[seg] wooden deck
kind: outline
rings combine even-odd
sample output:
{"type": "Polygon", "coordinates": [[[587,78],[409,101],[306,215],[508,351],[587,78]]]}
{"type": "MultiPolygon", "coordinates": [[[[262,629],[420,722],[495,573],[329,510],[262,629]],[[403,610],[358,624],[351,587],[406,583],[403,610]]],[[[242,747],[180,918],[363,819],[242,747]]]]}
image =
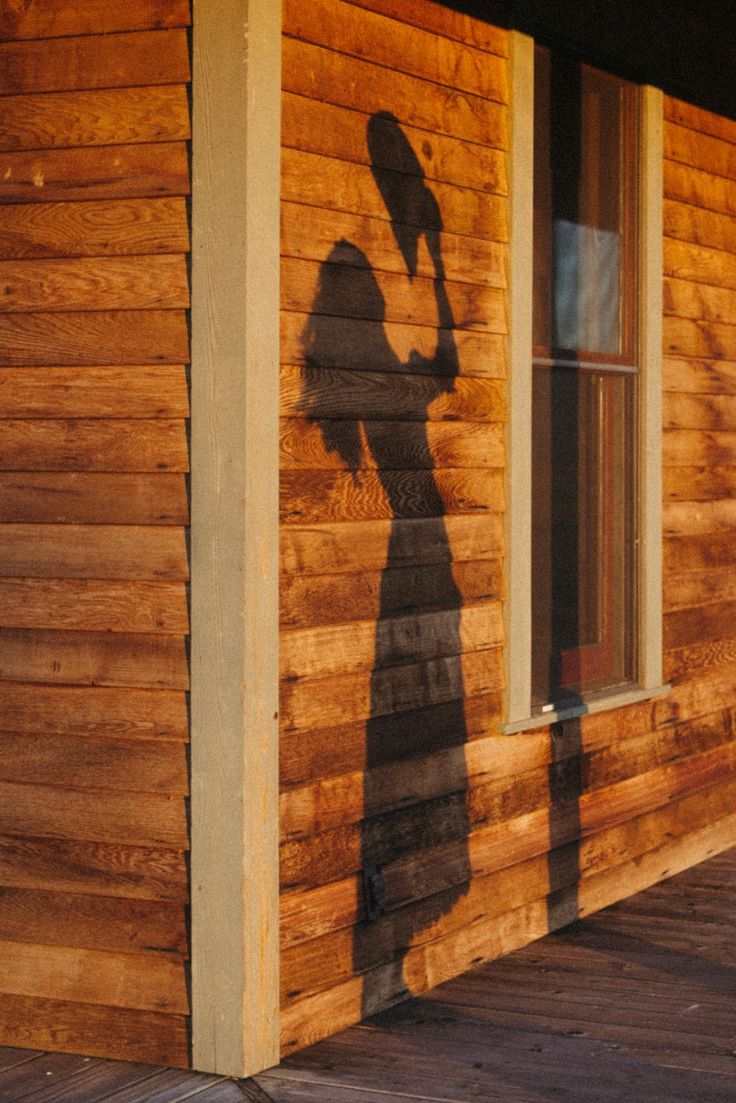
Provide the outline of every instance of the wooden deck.
{"type": "Polygon", "coordinates": [[[736,1098],[736,849],[545,939],[481,968],[296,1055],[254,1081],[236,1081],[152,1067],[0,1048],[0,1103],[179,1103],[185,1099],[203,1103],[386,1103],[390,1100],[527,1103],[619,1103],[623,1100],[676,1103],[732,1103],[736,1098]]]}

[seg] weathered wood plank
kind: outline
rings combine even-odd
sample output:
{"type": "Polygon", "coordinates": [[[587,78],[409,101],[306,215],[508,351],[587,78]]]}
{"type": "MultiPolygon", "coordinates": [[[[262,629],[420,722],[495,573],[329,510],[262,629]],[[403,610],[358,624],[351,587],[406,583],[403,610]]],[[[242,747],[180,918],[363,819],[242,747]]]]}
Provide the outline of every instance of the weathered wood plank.
{"type": "Polygon", "coordinates": [[[731,180],[736,176],[736,146],[731,142],[669,122],[664,128],[664,155],[673,161],[731,180]]]}
{"type": "MultiPolygon", "coordinates": [[[[377,768],[424,754],[433,754],[445,748],[454,748],[497,732],[502,716],[501,692],[493,691],[476,697],[466,697],[461,708],[453,701],[405,712],[396,712],[373,720],[371,727],[371,763],[377,768]]],[[[281,742],[280,759],[281,782],[284,787],[302,785],[328,777],[333,777],[363,770],[366,762],[366,722],[360,721],[294,734],[286,732],[281,742]]]]}
{"type": "Polygon", "coordinates": [[[439,469],[434,471],[389,471],[378,474],[370,470],[362,470],[359,477],[349,472],[311,471],[283,472],[281,480],[281,517],[284,524],[334,521],[339,522],[393,518],[407,519],[445,515],[504,511],[504,491],[502,474],[494,469],[479,472],[472,469],[439,469]]]}
{"type": "MultiPolygon", "coordinates": [[[[440,327],[436,282],[425,277],[372,270],[370,288],[366,287],[365,268],[350,264],[357,252],[351,243],[339,242],[331,252],[327,261],[320,263],[286,257],[281,264],[281,305],[283,310],[308,313],[314,309],[313,319],[321,313],[358,320],[389,321],[404,324],[440,327]],[[329,306],[320,305],[320,290],[326,284],[330,286],[329,306]]],[[[499,289],[445,280],[442,286],[455,326],[459,329],[474,328],[496,333],[506,333],[506,317],[504,296],[499,289]]]]}
{"type": "Polygon", "coordinates": [[[101,633],[30,629],[1,629],[0,634],[0,679],[7,681],[30,681],[71,685],[129,686],[156,689],[186,690],[189,686],[184,641],[179,637],[126,633],[101,633]]]}
{"type": "Polygon", "coordinates": [[[733,395],[688,395],[680,394],[665,394],[663,399],[664,427],[668,429],[690,429],[724,431],[736,431],[736,410],[733,395]]]}
{"type": "Polygon", "coordinates": [[[25,733],[0,733],[0,780],[23,783],[30,778],[72,790],[103,789],[114,791],[149,793],[164,793],[184,797],[188,792],[187,768],[184,744],[165,741],[95,739],[88,736],[65,735],[58,737],[43,735],[33,737],[25,733]]]}
{"type": "Polygon", "coordinates": [[[736,546],[732,533],[725,532],[666,539],[664,547],[664,566],[666,571],[671,572],[726,566],[736,562],[736,546]]]}
{"type": "Polygon", "coordinates": [[[707,501],[733,497],[736,492],[736,467],[726,466],[703,467],[699,466],[686,466],[664,469],[664,490],[665,498],[672,501],[707,501]]]}
{"type": "MultiPolygon", "coordinates": [[[[287,147],[361,164],[371,164],[366,139],[367,120],[364,113],[285,92],[282,101],[282,144],[287,147]]],[[[504,151],[435,133],[428,139],[427,132],[402,123],[402,130],[414,150],[425,178],[500,195],[507,194],[506,160],[504,151]]],[[[395,162],[380,149],[373,149],[374,164],[387,169],[395,168],[395,162]]],[[[297,88],[298,74],[292,74],[292,87],[297,88]]]]}
{"type": "Polygon", "coordinates": [[[666,502],[663,511],[663,531],[665,536],[683,536],[736,530],[736,500],[726,499],[713,501],[695,502],[690,500],[685,502],[666,502]]]}
{"type": "MultiPolygon", "coordinates": [[[[684,676],[691,670],[697,668],[703,669],[709,667],[732,663],[736,660],[736,638],[732,633],[719,639],[686,644],[664,653],[664,675],[667,680],[675,680],[684,676]]],[[[732,632],[732,626],[724,628],[724,632],[732,632]]]]}
{"type": "Polygon", "coordinates": [[[184,308],[190,305],[185,258],[181,256],[147,256],[131,258],[107,258],[0,261],[0,313],[97,310],[102,303],[107,310],[122,309],[138,310],[184,308]]]}
{"type": "MultiPolygon", "coordinates": [[[[550,891],[550,859],[543,850],[514,864],[497,867],[483,859],[483,849],[471,838],[468,843],[402,858],[383,867],[388,915],[413,901],[419,902],[452,889],[458,880],[468,877],[468,861],[472,878],[465,897],[470,907],[481,897],[485,902],[481,911],[489,920],[550,891]],[[458,847],[468,849],[465,862],[458,847]]],[[[575,843],[575,860],[568,865],[562,860],[566,849],[558,848],[557,883],[558,889],[649,852],[671,839],[684,836],[732,814],[736,784],[733,780],[673,801],[671,806],[645,813],[628,822],[604,829],[575,843]]],[[[295,950],[291,962],[299,961],[297,946],[354,924],[365,917],[360,884],[352,877],[303,892],[286,893],[282,899],[282,947],[295,950]]],[[[455,925],[452,914],[440,919],[440,927],[455,925]]],[[[464,901],[455,900],[454,907],[464,913],[464,901]]],[[[435,909],[433,923],[443,914],[441,909],[435,909]]],[[[426,936],[434,937],[431,925],[426,936]]],[[[286,975],[290,961],[285,959],[286,975]]],[[[312,947],[304,946],[307,956],[312,947]]]]}
{"type": "Polygon", "coordinates": [[[498,601],[504,596],[503,564],[499,558],[453,563],[450,572],[445,565],[430,565],[346,574],[320,576],[283,575],[280,590],[280,619],[283,628],[303,628],[312,625],[335,623],[397,615],[401,613],[456,607],[459,593],[463,606],[487,600],[498,601]]]}
{"type": "Polygon", "coordinates": [[[0,42],[0,95],[36,92],[124,87],[140,85],[170,85],[186,83],[190,78],[187,32],[181,28],[162,30],[119,32],[113,37],[103,34],[88,34],[80,37],[66,36],[52,39],[0,42]]]}
{"type": "Polygon", "coordinates": [[[503,383],[494,379],[457,378],[448,383],[444,377],[413,374],[409,372],[368,372],[310,367],[285,366],[281,370],[280,404],[282,418],[312,418],[320,422],[330,419],[359,419],[363,421],[415,421],[425,424],[436,421],[471,422],[503,422],[506,417],[505,389],[503,383]]]}
{"type": "Polygon", "coordinates": [[[29,579],[0,578],[0,626],[22,628],[53,627],[58,629],[186,634],[189,629],[185,587],[183,583],[132,581],[124,582],[57,579],[53,580],[33,578],[29,579]]]}
{"type": "Polygon", "coordinates": [[[495,648],[504,641],[501,603],[487,603],[450,610],[381,618],[380,622],[351,620],[349,624],[292,629],[281,634],[280,669],[282,678],[318,678],[363,671],[371,671],[405,662],[424,661],[467,652],[495,648]]]}
{"type": "MultiPolygon", "coordinates": [[[[292,149],[284,148],[283,155],[282,198],[290,202],[348,213],[359,213],[365,216],[389,221],[388,213],[369,167],[292,149]]],[[[439,182],[432,182],[431,190],[439,203],[444,231],[504,243],[508,237],[504,198],[439,182]]],[[[395,173],[397,186],[401,187],[402,175],[395,173]]],[[[0,155],[0,172],[7,157],[0,155]]],[[[415,216],[421,226],[422,212],[417,212],[415,216]]],[[[5,195],[5,188],[0,185],[0,200],[5,195]]]]}
{"type": "Polygon", "coordinates": [[[736,215],[736,201],[732,181],[677,162],[665,159],[664,164],[664,181],[665,197],[683,202],[695,207],[731,216],[736,215]]]}
{"type": "MultiPolygon", "coordinates": [[[[453,468],[499,468],[504,464],[503,425],[456,421],[418,423],[397,421],[366,421],[364,425],[374,451],[363,448],[359,458],[360,468],[377,468],[376,453],[380,456],[382,467],[392,469],[453,468]]],[[[325,424],[290,418],[281,420],[280,457],[282,470],[345,468],[345,462],[338,451],[328,448],[325,438],[325,424]]],[[[333,442],[361,440],[361,421],[329,421],[333,442]]],[[[345,401],[351,401],[351,390],[356,401],[360,401],[360,389],[351,378],[346,389],[345,401]]],[[[378,389],[367,386],[365,400],[380,401],[382,397],[378,389]]],[[[386,386],[384,414],[391,416],[390,397],[394,392],[386,386]]],[[[436,412],[440,417],[451,403],[441,401],[443,394],[437,404],[436,412]]],[[[489,399],[488,410],[481,406],[479,412],[493,417],[494,411],[489,399]]],[[[337,387],[330,396],[339,403],[344,399],[337,387]]],[[[398,388],[397,404],[408,396],[398,388]]],[[[457,406],[462,407],[465,395],[461,395],[457,406]]],[[[335,378],[349,374],[334,372],[335,378]]]]}
{"type": "Polygon", "coordinates": [[[282,571],[290,575],[314,575],[348,573],[367,570],[381,570],[385,567],[389,538],[392,539],[392,568],[465,561],[499,556],[504,552],[502,520],[498,514],[484,515],[456,515],[443,518],[407,519],[401,521],[349,522],[338,524],[284,527],[281,536],[282,571]]]}
{"type": "MultiPolygon", "coordinates": [[[[322,262],[339,240],[347,240],[357,247],[353,257],[356,263],[363,257],[365,265],[387,272],[406,273],[405,264],[398,250],[391,226],[382,218],[365,216],[354,212],[341,212],[285,201],[281,205],[281,249],[284,256],[322,262]]],[[[505,252],[503,245],[486,239],[455,235],[444,231],[438,236],[447,279],[481,286],[506,287],[505,252]]],[[[417,255],[417,275],[431,279],[435,276],[433,261],[421,243],[417,255]]],[[[2,231],[3,213],[0,209],[0,235],[2,231]]]]}
{"type": "MultiPolygon", "coordinates": [[[[57,156],[36,154],[35,159],[40,165],[58,165],[65,157],[78,166],[115,164],[115,151],[110,150],[106,160],[102,151],[88,151],[86,157],[81,157],[70,147],[116,146],[130,143],[186,141],[190,136],[188,105],[185,85],[167,85],[159,88],[107,89],[96,92],[77,91],[0,97],[0,147],[3,164],[17,172],[34,159],[27,151],[58,150],[57,156]]],[[[4,189],[11,187],[12,179],[4,180],[4,189]]]]}
{"type": "Polygon", "coordinates": [[[736,253],[736,219],[732,216],[719,214],[715,212],[698,208],[665,198],[663,210],[665,236],[686,242],[731,253],[736,253]]]}
{"type": "Polygon", "coordinates": [[[166,472],[187,472],[189,464],[184,420],[156,419],[79,419],[69,420],[57,418],[24,420],[7,419],[3,422],[2,437],[0,441],[0,471],[27,471],[166,472]]]}
{"type": "Polygon", "coordinates": [[[350,0],[357,7],[379,12],[392,18],[456,41],[505,58],[508,52],[507,35],[505,30],[486,21],[449,9],[433,0],[420,4],[408,4],[403,0],[350,0]]]}
{"type": "Polygon", "coordinates": [[[723,360],[715,361],[666,357],[663,366],[663,387],[665,391],[678,392],[689,394],[696,393],[731,394],[736,393],[736,362],[723,360]]]}
{"type": "Polygon", "coordinates": [[[433,84],[449,87],[502,103],[508,99],[505,61],[501,58],[478,51],[470,44],[465,44],[462,50],[442,36],[417,27],[411,27],[367,8],[358,12],[352,5],[335,0],[316,0],[309,17],[296,0],[287,0],[284,6],[283,33],[300,41],[328,47],[351,58],[358,58],[429,81],[433,84]]]}
{"type": "Polygon", "coordinates": [[[7,1025],[5,1039],[10,1044],[34,1044],[46,1049],[51,1042],[60,1051],[84,1050],[86,1054],[181,1067],[188,1067],[187,1021],[185,1016],[131,1010],[77,1002],[69,1003],[36,996],[17,996],[0,994],[0,1014],[7,1025]],[[49,1026],[53,1021],[54,1027],[53,1040],[50,1035],[49,1026]]]}
{"type": "MultiPolygon", "coordinates": [[[[487,870],[499,869],[547,851],[551,843],[548,804],[514,813],[500,822],[484,822],[482,815],[468,836],[468,824],[473,822],[473,806],[467,807],[463,793],[434,800],[418,819],[405,810],[282,845],[282,881],[285,888],[313,886],[344,877],[368,864],[385,864],[404,855],[458,841],[470,848],[487,870]]],[[[558,847],[666,805],[678,796],[705,789],[736,774],[736,744],[730,743],[582,794],[574,801],[559,805],[555,815],[554,842],[558,847]]]]}
{"type": "Polygon", "coordinates": [[[387,341],[390,348],[390,355],[416,375],[504,378],[506,373],[505,338],[501,335],[478,330],[450,331],[432,326],[405,325],[322,315],[319,319],[319,342],[314,341],[310,314],[284,311],[281,316],[281,362],[288,365],[303,364],[308,358],[311,366],[368,372],[385,372],[387,368],[387,341]],[[437,348],[451,336],[455,346],[456,359],[436,355],[437,348]]]}
{"type": "MultiPolygon", "coordinates": [[[[184,474],[121,474],[78,472],[0,472],[0,522],[12,524],[120,524],[129,526],[186,525],[188,518],[188,507],[184,474]]],[[[27,549],[28,562],[35,554],[27,549]]],[[[14,573],[3,566],[3,573],[14,573]]],[[[30,568],[26,566],[25,574],[31,574],[30,568]]]]}
{"type": "Polygon", "coordinates": [[[0,366],[81,366],[87,364],[91,366],[157,363],[181,364],[188,362],[189,352],[185,312],[178,310],[100,311],[84,313],[46,313],[5,315],[0,318],[0,366]]]}
{"type": "Polygon", "coordinates": [[[727,601],[736,593],[736,569],[731,567],[709,569],[708,571],[686,571],[668,575],[664,593],[664,607],[667,612],[674,610],[727,601]]]}
{"type": "Polygon", "coordinates": [[[0,208],[0,256],[4,259],[35,259],[66,256],[106,256],[123,255],[180,254],[188,251],[189,239],[185,201],[181,198],[162,198],[98,201],[45,203],[21,205],[5,205],[0,208]]]}
{"type": "Polygon", "coordinates": [[[736,463],[736,432],[729,431],[713,432],[696,429],[668,429],[663,435],[663,467],[719,466],[726,467],[736,463]]]}
{"type": "Polygon", "coordinates": [[[431,705],[480,695],[502,689],[504,679],[501,652],[500,648],[417,663],[405,663],[398,667],[385,668],[374,674],[351,674],[319,679],[282,683],[282,727],[285,732],[332,726],[377,716],[424,708],[431,705]]]}
{"type": "Polygon", "coordinates": [[[0,560],[4,576],[23,577],[115,579],[145,579],[187,580],[188,566],[184,533],[180,528],[171,526],[81,525],[8,524],[0,525],[0,560]]]}
{"type": "Polygon", "coordinates": [[[663,328],[666,352],[679,356],[691,356],[699,358],[728,359],[732,358],[736,344],[736,326],[707,321],[692,320],[665,316],[663,328]]]}
{"type": "Polygon", "coordinates": [[[386,110],[387,103],[399,121],[407,117],[415,127],[503,149],[507,146],[508,138],[505,106],[476,95],[455,91],[400,72],[353,57],[348,58],[338,53],[287,37],[283,43],[283,89],[371,114],[386,110]]]}
{"type": "Polygon", "coordinates": [[[79,895],[166,901],[188,903],[188,884],[185,852],[176,850],[134,845],[71,840],[59,838],[26,838],[0,837],[0,875],[4,887],[67,892],[79,895]]]}
{"type": "Polygon", "coordinates": [[[684,646],[701,643],[708,640],[720,641],[732,634],[736,611],[736,600],[727,600],[720,603],[678,610],[668,613],[664,619],[664,648],[680,648],[684,646]]]}
{"type": "Polygon", "coordinates": [[[664,108],[665,118],[671,123],[690,128],[698,136],[709,135],[713,137],[736,143],[736,122],[726,117],[712,112],[675,98],[671,96],[664,96],[664,108]]]}
{"type": "Polygon", "coordinates": [[[0,203],[47,203],[52,201],[117,199],[165,196],[187,196],[190,190],[186,143],[182,141],[161,141],[136,144],[13,153],[0,152],[0,203]]]}
{"type": "Polygon", "coordinates": [[[85,735],[96,738],[188,741],[187,709],[184,694],[180,692],[131,689],[62,687],[2,682],[0,686],[0,704],[3,731],[53,736],[68,735],[85,735]]]}
{"type": "Polygon", "coordinates": [[[719,304],[721,309],[734,297],[726,292],[736,288],[736,254],[687,242],[665,239],[664,258],[664,275],[688,282],[684,287],[670,281],[665,281],[665,312],[670,313],[680,313],[683,317],[699,316],[691,312],[699,301],[709,312],[706,317],[716,315],[719,304]]]}
{"type": "MultiPolygon", "coordinates": [[[[489,924],[482,919],[446,939],[409,950],[403,960],[403,978],[397,978],[394,963],[372,970],[366,978],[353,978],[334,990],[298,1001],[286,1010],[282,1018],[282,1044],[285,1052],[310,1043],[335,1029],[337,1017],[343,1026],[357,1022],[368,1010],[377,1011],[402,998],[406,991],[421,992],[480,963],[519,947],[548,932],[549,908],[545,899],[508,912],[501,923],[489,924]]],[[[729,817],[695,836],[667,845],[647,862],[632,862],[611,873],[606,872],[585,882],[585,888],[572,890],[567,901],[557,899],[557,911],[562,914],[587,913],[614,901],[622,896],[661,879],[673,868],[680,869],[709,854],[733,845],[734,817],[729,817]]]]}
{"type": "Polygon", "coordinates": [[[91,367],[0,368],[0,418],[17,419],[111,418],[118,419],[181,419],[189,417],[189,407],[185,366],[163,364],[148,366],[143,365],[91,367]]]}
{"type": "Polygon", "coordinates": [[[123,7],[111,6],[107,0],[76,0],[73,6],[52,4],[45,0],[12,0],[0,10],[0,39],[7,41],[59,37],[80,34],[96,34],[132,30],[141,30],[183,26],[188,26],[191,22],[188,0],[129,0],[123,7]]]}
{"type": "Polygon", "coordinates": [[[71,790],[54,786],[1,781],[2,807],[0,814],[0,834],[20,836],[140,845],[184,850],[189,844],[184,799],[173,800],[168,796],[147,793],[71,790]]]}

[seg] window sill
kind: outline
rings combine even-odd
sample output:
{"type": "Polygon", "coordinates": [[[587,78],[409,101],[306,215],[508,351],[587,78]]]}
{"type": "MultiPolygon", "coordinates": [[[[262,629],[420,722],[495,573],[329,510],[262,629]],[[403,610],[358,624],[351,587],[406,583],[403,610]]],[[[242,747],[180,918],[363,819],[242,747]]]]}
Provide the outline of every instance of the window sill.
{"type": "Polygon", "coordinates": [[[501,726],[501,733],[511,735],[536,729],[575,718],[620,708],[667,695],[671,690],[671,685],[665,684],[650,688],[631,687],[610,695],[590,699],[577,704],[548,711],[523,719],[506,723],[501,726]]]}

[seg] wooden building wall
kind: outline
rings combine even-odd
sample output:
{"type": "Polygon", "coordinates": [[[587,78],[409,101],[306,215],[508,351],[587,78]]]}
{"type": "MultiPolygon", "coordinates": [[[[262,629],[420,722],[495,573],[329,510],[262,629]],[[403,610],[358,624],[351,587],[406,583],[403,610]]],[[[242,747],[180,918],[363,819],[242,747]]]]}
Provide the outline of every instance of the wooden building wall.
{"type": "Polygon", "coordinates": [[[187,472],[187,251],[189,23],[188,0],[73,1],[11,0],[0,9],[0,1023],[1,1044],[58,1049],[180,1065],[187,1064],[186,795],[187,472]]]}
{"type": "Polygon", "coordinates": [[[321,0],[307,6],[288,0],[284,28],[282,376],[282,1044],[288,1052],[628,894],[736,841],[736,679],[733,607],[736,352],[736,124],[666,99],[665,240],[665,676],[674,687],[667,697],[528,734],[502,736],[503,466],[507,104],[507,34],[425,0],[321,0]],[[408,276],[413,245],[418,249],[416,276],[408,276]]]}

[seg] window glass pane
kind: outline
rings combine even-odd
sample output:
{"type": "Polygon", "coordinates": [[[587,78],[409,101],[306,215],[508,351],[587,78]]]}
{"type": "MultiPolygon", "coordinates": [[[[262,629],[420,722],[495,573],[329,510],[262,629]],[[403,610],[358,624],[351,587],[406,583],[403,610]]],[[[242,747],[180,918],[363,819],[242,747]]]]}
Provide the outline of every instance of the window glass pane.
{"type": "Polygon", "coordinates": [[[535,93],[535,163],[534,342],[538,349],[623,356],[630,352],[631,340],[628,303],[633,295],[632,217],[633,163],[627,152],[632,145],[633,105],[631,85],[539,47],[536,52],[535,93]]]}
{"type": "Polygon", "coordinates": [[[634,437],[635,374],[535,367],[533,377],[532,544],[532,664],[533,704],[539,705],[634,680],[634,437]]]}

